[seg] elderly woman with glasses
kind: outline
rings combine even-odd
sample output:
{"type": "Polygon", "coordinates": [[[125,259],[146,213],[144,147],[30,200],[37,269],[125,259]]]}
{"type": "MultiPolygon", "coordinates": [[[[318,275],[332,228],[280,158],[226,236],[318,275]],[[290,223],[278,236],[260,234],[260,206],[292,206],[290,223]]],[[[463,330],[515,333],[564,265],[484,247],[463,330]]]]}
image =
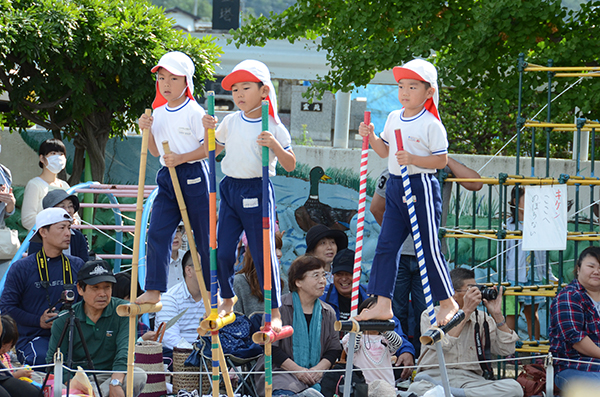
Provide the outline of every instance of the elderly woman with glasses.
{"type": "MultiPolygon", "coordinates": [[[[273,376],[273,395],[295,395],[305,397],[313,396],[317,397],[322,396],[320,392],[320,383],[323,376],[323,371],[328,370],[341,354],[341,345],[339,339],[339,333],[334,330],[334,323],[336,319],[335,311],[330,306],[319,299],[325,289],[327,273],[324,269],[325,264],[322,260],[312,256],[300,256],[291,265],[288,271],[288,281],[290,293],[282,296],[281,316],[283,325],[291,325],[294,329],[293,336],[274,343],[272,355],[274,371],[273,376]],[[289,371],[294,373],[283,373],[279,371],[289,371]]],[[[260,389],[264,388],[264,375],[259,375],[258,385],[260,389]]],[[[264,390],[258,390],[259,395],[264,395],[264,390]]]]}

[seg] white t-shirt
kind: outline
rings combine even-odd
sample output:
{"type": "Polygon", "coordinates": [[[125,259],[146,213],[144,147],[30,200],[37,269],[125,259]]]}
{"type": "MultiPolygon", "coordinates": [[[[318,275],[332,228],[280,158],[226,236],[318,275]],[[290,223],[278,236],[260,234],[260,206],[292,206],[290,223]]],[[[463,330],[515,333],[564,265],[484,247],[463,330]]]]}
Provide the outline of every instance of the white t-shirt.
{"type": "Polygon", "coordinates": [[[59,189],[68,190],[70,187],[67,182],[59,179],[56,180],[56,185],[50,185],[39,176],[29,180],[25,188],[21,210],[21,222],[24,227],[29,230],[35,225],[37,214],[43,210],[43,200],[49,191],[59,189]]]}
{"type": "MultiPolygon", "coordinates": [[[[397,176],[401,175],[400,167],[396,159],[397,146],[395,134],[396,129],[401,129],[404,150],[412,154],[420,156],[440,155],[448,153],[448,144],[446,130],[442,123],[425,108],[417,115],[408,119],[403,117],[404,109],[396,110],[389,114],[383,132],[379,135],[389,147],[388,166],[390,173],[397,176]]],[[[435,173],[437,169],[428,169],[409,164],[407,167],[409,175],[421,173],[435,173]]]]}
{"type": "MultiPolygon", "coordinates": [[[[216,141],[221,145],[225,146],[226,154],[221,163],[221,167],[224,174],[230,177],[242,179],[258,178],[262,177],[262,147],[256,142],[259,135],[262,131],[262,119],[248,119],[241,110],[226,116],[217,128],[215,135],[216,141]]],[[[274,118],[269,115],[269,131],[279,142],[284,150],[291,150],[291,137],[287,129],[282,123],[276,124],[274,118]]],[[[277,158],[271,149],[269,161],[269,176],[276,176],[275,169],[277,158]]]]}
{"type": "MultiPolygon", "coordinates": [[[[202,123],[202,118],[205,114],[204,109],[195,101],[188,99],[183,104],[176,108],[169,108],[167,104],[157,108],[153,113],[154,121],[152,127],[152,131],[160,156],[160,161],[163,166],[166,166],[163,159],[164,153],[162,142],[166,140],[169,144],[170,149],[173,153],[182,154],[194,151],[202,145],[204,140],[204,129],[202,123]]],[[[193,163],[202,160],[196,160],[189,163],[193,163]]]]}

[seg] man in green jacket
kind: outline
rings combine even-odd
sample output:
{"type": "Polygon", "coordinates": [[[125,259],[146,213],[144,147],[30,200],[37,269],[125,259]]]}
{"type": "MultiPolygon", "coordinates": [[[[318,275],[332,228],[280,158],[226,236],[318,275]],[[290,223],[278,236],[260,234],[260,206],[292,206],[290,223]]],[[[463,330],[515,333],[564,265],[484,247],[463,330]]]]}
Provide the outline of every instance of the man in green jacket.
{"type": "MultiPolygon", "coordinates": [[[[87,261],[78,273],[77,290],[83,300],[71,306],[75,316],[80,322],[82,333],[91,357],[95,370],[106,371],[127,371],[128,335],[128,317],[118,317],[116,311],[117,305],[129,303],[121,299],[111,297],[113,284],[117,283],[110,266],[103,260],[87,261]]],[[[98,382],[103,396],[116,397],[125,397],[126,383],[126,373],[97,373],[98,382]]],[[[67,312],[63,312],[54,322],[46,359],[47,363],[52,363],[59,339],[69,316],[67,312]]],[[[79,334],[75,328],[72,352],[73,370],[79,365],[88,370],[87,360],[79,334]]],[[[134,375],[134,396],[138,396],[145,386],[147,376],[143,370],[136,368],[134,375]]],[[[68,356],[68,335],[63,340],[60,348],[66,360],[68,356]]]]}

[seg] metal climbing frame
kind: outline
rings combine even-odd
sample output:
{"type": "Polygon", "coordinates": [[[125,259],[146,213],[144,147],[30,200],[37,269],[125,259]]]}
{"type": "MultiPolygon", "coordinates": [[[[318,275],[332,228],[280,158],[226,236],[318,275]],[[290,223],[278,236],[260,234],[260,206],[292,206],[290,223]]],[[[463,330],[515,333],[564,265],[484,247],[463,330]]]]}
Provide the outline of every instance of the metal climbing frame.
{"type": "MultiPolygon", "coordinates": [[[[493,261],[501,255],[506,257],[506,252],[498,252],[494,255],[498,240],[521,239],[522,235],[516,219],[517,231],[506,230],[506,221],[509,216],[508,202],[510,198],[510,186],[557,184],[567,184],[570,202],[574,207],[570,212],[567,250],[552,254],[558,259],[551,261],[551,255],[546,255],[545,269],[547,278],[553,266],[557,269],[558,282],[541,285],[517,286],[505,286],[507,296],[525,295],[545,297],[547,313],[550,301],[564,285],[565,272],[577,258],[580,252],[594,241],[600,240],[597,222],[593,218],[600,215],[596,186],[600,184],[600,178],[595,175],[595,135],[600,123],[580,118],[574,123],[552,123],[552,102],[561,95],[553,95],[552,89],[547,88],[546,121],[527,120],[522,113],[523,83],[524,72],[547,72],[547,87],[553,87],[554,78],[587,77],[600,77],[600,67],[555,67],[551,59],[545,67],[524,62],[524,55],[520,53],[518,61],[519,80],[515,175],[501,174],[496,177],[484,177],[478,180],[453,178],[442,175],[440,179],[450,182],[456,182],[454,205],[454,225],[441,230],[444,238],[452,238],[454,261],[455,265],[469,264],[473,266],[487,265],[487,282],[491,282],[496,275],[498,286],[505,278],[505,270],[496,264],[497,275],[493,273],[493,261]],[[574,132],[574,169],[565,174],[551,176],[550,161],[550,145],[554,133],[574,132]],[[546,155],[544,177],[536,177],[536,147],[535,134],[540,128],[546,133],[545,147],[546,155]],[[531,133],[531,167],[529,176],[520,175],[522,139],[525,133],[531,133]],[[481,182],[487,185],[479,194],[472,192],[470,207],[465,199],[458,182],[481,182]],[[582,169],[582,132],[589,133],[591,141],[591,156],[589,165],[582,169]],[[466,208],[472,212],[471,223],[460,222],[460,215],[466,208]],[[477,222],[477,214],[487,205],[487,222],[477,222]],[[588,170],[589,176],[581,173],[588,170]],[[487,260],[477,262],[485,256],[487,260]]],[[[547,341],[524,341],[518,350],[525,352],[547,352],[548,346],[547,341]]],[[[515,256],[515,279],[518,280],[518,252],[515,256]]],[[[515,309],[518,313],[518,302],[515,298],[515,309]]],[[[532,261],[530,272],[535,269],[532,261]]],[[[518,204],[519,195],[517,190],[516,199],[518,204]]],[[[515,327],[518,333],[518,320],[515,327]]]]}
{"type": "MultiPolygon", "coordinates": [[[[123,254],[123,232],[133,233],[134,225],[123,225],[123,212],[135,212],[136,205],[119,203],[118,198],[129,197],[137,198],[137,185],[121,185],[101,184],[97,182],[84,182],[67,189],[68,194],[84,194],[88,193],[97,194],[105,194],[108,198],[110,203],[80,203],[80,208],[109,209],[114,212],[114,225],[84,224],[72,226],[77,229],[91,229],[103,234],[110,231],[115,231],[115,254],[99,254],[98,257],[105,259],[112,259],[114,271],[119,273],[123,259],[132,259],[132,254],[123,254]]],[[[146,186],[144,192],[145,201],[142,222],[147,225],[149,219],[151,207],[157,192],[157,186],[146,186]]],[[[29,232],[12,260],[10,265],[22,257],[29,247],[30,240],[37,230],[35,226],[29,232]]],[[[145,272],[146,256],[145,245],[140,246],[139,263],[140,268],[139,281],[143,289],[145,282],[145,272]]],[[[146,238],[146,228],[142,228],[140,237],[144,242],[146,238]]],[[[0,291],[3,291],[6,273],[0,281],[0,291]]]]}

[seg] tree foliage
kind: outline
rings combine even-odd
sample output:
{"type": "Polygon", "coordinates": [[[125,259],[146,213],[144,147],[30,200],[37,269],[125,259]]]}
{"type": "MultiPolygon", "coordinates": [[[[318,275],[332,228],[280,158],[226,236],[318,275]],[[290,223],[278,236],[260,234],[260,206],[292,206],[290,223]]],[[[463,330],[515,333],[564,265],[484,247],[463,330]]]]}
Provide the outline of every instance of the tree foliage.
{"type": "MultiPolygon", "coordinates": [[[[582,3],[580,8],[572,9],[563,6],[560,0],[499,0],[495,1],[463,0],[440,1],[428,0],[415,2],[380,0],[301,0],[279,15],[249,17],[244,26],[232,34],[237,44],[262,45],[269,39],[286,39],[292,42],[303,37],[315,40],[319,49],[326,52],[330,71],[313,85],[314,90],[347,91],[353,87],[367,85],[377,71],[384,71],[418,57],[428,58],[437,66],[441,84],[452,89],[453,112],[465,112],[475,105],[486,117],[485,123],[473,126],[475,133],[468,138],[474,146],[468,152],[488,153],[495,145],[491,136],[480,143],[478,134],[487,134],[489,130],[481,131],[511,114],[515,121],[519,88],[517,56],[523,52],[527,63],[546,65],[551,57],[555,66],[597,66],[600,41],[600,1],[594,0],[582,3]]],[[[567,91],[552,104],[552,122],[572,122],[575,106],[580,107],[583,117],[597,119],[600,112],[600,79],[586,78],[567,91]]],[[[548,100],[543,88],[547,81],[547,73],[525,72],[523,80],[523,117],[532,117],[548,100]]],[[[552,87],[554,98],[575,82],[577,78],[555,78],[552,87]]],[[[514,135],[503,127],[490,130],[507,136],[497,136],[501,141],[514,135]]],[[[554,155],[565,151],[564,143],[550,149],[554,155]]],[[[460,113],[453,113],[456,122],[462,117],[460,113]]],[[[542,113],[537,120],[545,120],[546,114],[542,113]]]]}
{"type": "Polygon", "coordinates": [[[197,82],[211,78],[220,49],[214,44],[212,38],[198,39],[171,29],[171,23],[160,9],[142,0],[123,0],[117,3],[100,0],[24,0],[0,1],[0,91],[8,91],[12,110],[5,116],[12,129],[24,129],[32,122],[53,131],[54,137],[72,139],[76,148],[71,183],[78,182],[83,169],[85,150],[90,155],[93,179],[101,182],[104,174],[104,153],[107,141],[112,136],[122,136],[154,99],[155,85],[150,70],[164,53],[170,50],[180,50],[190,55],[195,62],[197,82]]]}

